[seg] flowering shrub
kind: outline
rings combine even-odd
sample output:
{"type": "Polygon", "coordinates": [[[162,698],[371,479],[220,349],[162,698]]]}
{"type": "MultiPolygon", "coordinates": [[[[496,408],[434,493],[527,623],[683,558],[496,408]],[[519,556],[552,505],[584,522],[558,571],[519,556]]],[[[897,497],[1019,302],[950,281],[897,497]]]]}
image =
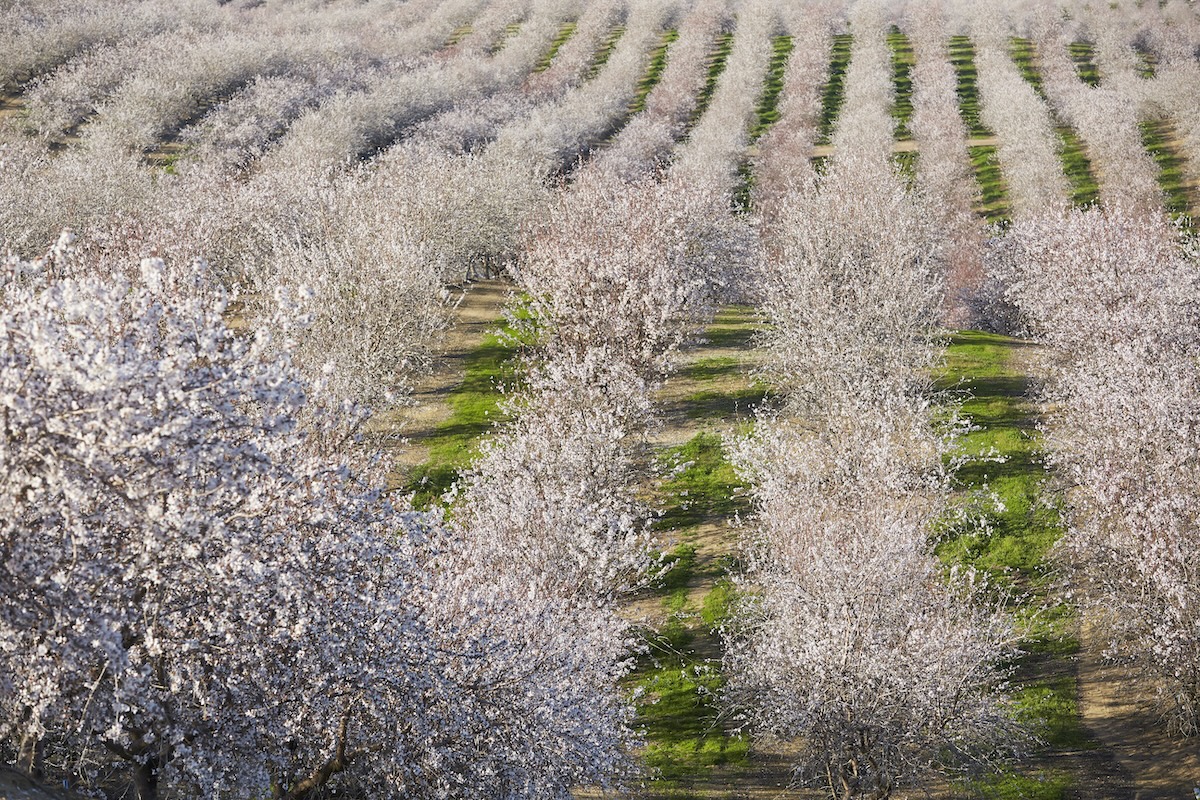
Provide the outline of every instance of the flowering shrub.
{"type": "Polygon", "coordinates": [[[1052,460],[1067,486],[1069,532],[1061,546],[1089,616],[1099,624],[1111,657],[1137,666],[1145,682],[1157,687],[1163,711],[1176,731],[1195,735],[1200,717],[1200,642],[1196,596],[1198,508],[1192,488],[1197,467],[1198,387],[1195,367],[1200,347],[1196,253],[1184,251],[1173,228],[1158,214],[1127,206],[1113,205],[1030,220],[1014,228],[1012,244],[1013,296],[1052,355],[1043,391],[1049,410],[1046,426],[1052,460]]]}
{"type": "Polygon", "coordinates": [[[306,386],[261,333],[244,338],[224,326],[227,297],[198,271],[145,260],[137,280],[90,277],[64,241],[38,262],[6,261],[0,379],[5,444],[0,450],[0,750],[31,772],[64,778],[86,789],[128,786],[140,800],[173,795],[314,797],[328,786],[377,797],[566,797],[578,783],[608,785],[626,770],[627,712],[614,683],[623,671],[624,629],[586,604],[532,593],[522,577],[475,562],[438,518],[399,511],[335,455],[320,454],[296,419],[308,402],[306,386]]]}

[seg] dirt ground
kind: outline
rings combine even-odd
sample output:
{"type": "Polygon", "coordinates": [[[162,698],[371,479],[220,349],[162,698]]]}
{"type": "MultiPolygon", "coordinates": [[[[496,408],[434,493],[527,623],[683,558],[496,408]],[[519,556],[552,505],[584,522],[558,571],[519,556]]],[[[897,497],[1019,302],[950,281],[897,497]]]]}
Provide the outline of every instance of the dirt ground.
{"type": "Polygon", "coordinates": [[[435,433],[437,426],[452,415],[445,398],[464,380],[466,356],[481,345],[488,334],[500,326],[503,309],[512,291],[511,283],[498,280],[474,282],[457,291],[461,296],[453,313],[452,321],[440,346],[433,371],[418,384],[411,398],[411,404],[379,417],[377,422],[380,426],[399,431],[404,438],[394,451],[395,463],[401,468],[416,466],[427,460],[429,447],[424,443],[435,433]]]}
{"type": "MultiPolygon", "coordinates": [[[[1095,638],[1085,631],[1081,655],[1058,666],[1077,681],[1082,723],[1094,741],[1080,750],[1051,752],[1029,764],[1030,768],[1067,771],[1073,780],[1065,796],[1074,800],[1189,800],[1200,783],[1200,742],[1187,742],[1168,738],[1153,712],[1151,694],[1136,689],[1128,670],[1103,663],[1095,638]]],[[[679,369],[660,389],[655,397],[664,413],[664,424],[654,435],[655,446],[663,448],[681,444],[701,432],[726,433],[752,410],[727,399],[753,386],[757,364],[749,336],[739,333],[683,349],[679,369]],[[718,377],[698,378],[688,372],[689,366],[721,359],[732,360],[718,377]]],[[[397,453],[400,464],[418,464],[425,459],[426,447],[422,444],[451,413],[444,399],[464,378],[464,359],[497,326],[512,288],[503,280],[473,283],[459,304],[434,372],[418,386],[412,406],[396,412],[395,423],[402,425],[407,442],[397,453]]],[[[712,775],[689,786],[660,792],[651,784],[637,795],[646,798],[710,798],[714,800],[794,800],[819,797],[820,793],[789,789],[786,752],[782,747],[755,746],[747,766],[715,769],[712,775]]],[[[681,540],[697,547],[697,574],[688,585],[689,604],[697,604],[712,587],[711,572],[703,567],[736,551],[739,531],[723,524],[705,524],[683,534],[681,540]]],[[[663,614],[661,599],[649,598],[629,604],[629,618],[647,622],[663,614]]],[[[957,793],[945,788],[913,796],[953,799],[957,793]]],[[[1037,353],[1026,353],[1028,371],[1036,369],[1037,353]]],[[[743,319],[725,332],[747,327],[743,319]]]]}
{"type": "Polygon", "coordinates": [[[1175,800],[1194,797],[1194,788],[1200,786],[1200,741],[1171,738],[1154,708],[1153,697],[1140,683],[1138,676],[1128,668],[1105,663],[1101,656],[1103,642],[1094,630],[1085,625],[1082,637],[1083,648],[1079,661],[1079,698],[1083,723],[1112,754],[1127,779],[1128,792],[1117,796],[1139,800],[1175,800]]]}

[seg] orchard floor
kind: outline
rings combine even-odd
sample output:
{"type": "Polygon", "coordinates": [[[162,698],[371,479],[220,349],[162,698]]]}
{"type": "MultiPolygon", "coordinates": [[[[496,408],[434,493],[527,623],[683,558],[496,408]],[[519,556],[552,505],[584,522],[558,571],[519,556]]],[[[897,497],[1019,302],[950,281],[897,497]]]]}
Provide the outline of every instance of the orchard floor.
{"type": "MultiPolygon", "coordinates": [[[[626,613],[645,633],[651,649],[628,684],[642,690],[638,708],[647,738],[646,760],[660,776],[634,791],[646,799],[817,798],[821,793],[789,789],[786,748],[752,747],[732,733],[711,700],[720,686],[721,637],[716,633],[729,591],[723,576],[736,565],[740,532],[736,519],[751,509],[725,456],[723,438],[752,426],[754,408],[770,395],[755,374],[760,365],[752,336],[761,324],[750,308],[725,308],[706,332],[706,340],[682,351],[678,370],[656,395],[665,422],[652,439],[663,463],[682,467],[654,491],[653,501],[663,510],[662,547],[676,566],[660,581],[631,600],[626,613]]],[[[1019,666],[1016,683],[1065,685],[1074,698],[1071,711],[1075,734],[1046,744],[1019,765],[1020,779],[994,782],[981,796],[1009,800],[1185,800],[1200,783],[1200,743],[1171,740],[1156,723],[1147,692],[1129,691],[1122,670],[1100,661],[1097,643],[1072,622],[1072,635],[1083,643],[1077,653],[1040,655],[1019,666]]],[[[479,368],[479,353],[496,345],[489,335],[500,325],[511,288],[501,280],[473,283],[458,306],[433,373],[414,391],[414,404],[379,422],[399,429],[406,441],[396,449],[395,486],[407,486],[446,437],[484,435],[492,420],[460,423],[461,407],[454,399],[468,381],[491,380],[479,368]]],[[[1011,339],[1002,365],[1010,379],[994,383],[1018,394],[1028,383],[1032,349],[1011,339]]],[[[933,798],[968,797],[962,789],[944,786],[930,790],[933,798]]],[[[1021,399],[1029,411],[1017,426],[1032,429],[1037,408],[1021,399]]]]}

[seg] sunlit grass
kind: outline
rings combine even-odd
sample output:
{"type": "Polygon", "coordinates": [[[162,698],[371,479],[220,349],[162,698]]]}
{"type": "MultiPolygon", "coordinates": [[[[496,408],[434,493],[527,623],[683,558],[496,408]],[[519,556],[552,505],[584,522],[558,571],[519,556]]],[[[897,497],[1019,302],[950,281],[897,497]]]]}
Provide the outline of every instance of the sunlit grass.
{"type": "Polygon", "coordinates": [[[823,145],[829,144],[845,97],[845,77],[850,62],[853,37],[850,33],[833,36],[831,60],[827,82],[823,85],[821,90],[822,106],[817,144],[823,145]]]}
{"type": "Polygon", "coordinates": [[[1036,798],[1062,800],[1072,784],[1066,769],[1047,769],[1030,765],[1057,752],[1089,749],[1098,746],[1081,725],[1072,657],[1078,652],[1073,609],[1055,599],[1052,550],[1063,529],[1056,496],[1048,487],[1036,422],[1037,410],[1029,398],[1030,381],[1021,366],[1023,351],[1032,345],[1022,340],[978,331],[960,331],[952,337],[939,383],[944,390],[962,394],[961,411],[975,428],[959,442],[959,456],[968,459],[956,474],[957,485],[972,511],[947,526],[938,539],[937,552],[944,562],[971,566],[988,574],[996,590],[1010,593],[1015,623],[1022,635],[1022,654],[1014,665],[1013,696],[1017,716],[1042,743],[1028,760],[970,785],[971,790],[987,798],[1036,798]]]}
{"type": "Polygon", "coordinates": [[[679,33],[677,29],[669,29],[663,33],[660,43],[650,55],[650,59],[644,74],[639,80],[634,97],[629,106],[629,114],[635,114],[644,110],[647,96],[660,81],[667,62],[669,46],[679,38],[679,33]]]}
{"type": "Polygon", "coordinates": [[[909,127],[913,112],[912,96],[913,90],[911,72],[916,63],[911,41],[893,25],[887,41],[892,53],[892,63],[895,98],[891,114],[895,120],[895,139],[900,140],[908,140],[913,137],[909,127]]]}
{"type": "Polygon", "coordinates": [[[538,62],[533,69],[533,73],[537,74],[545,71],[550,66],[558,52],[575,33],[577,29],[577,23],[574,21],[563,23],[551,44],[548,50],[538,62]]]}
{"type": "Polygon", "coordinates": [[[982,124],[980,117],[980,103],[977,85],[977,70],[975,64],[975,50],[972,42],[967,36],[955,36],[950,39],[948,45],[949,58],[956,75],[956,92],[960,113],[971,137],[989,137],[995,134],[982,124]]]}

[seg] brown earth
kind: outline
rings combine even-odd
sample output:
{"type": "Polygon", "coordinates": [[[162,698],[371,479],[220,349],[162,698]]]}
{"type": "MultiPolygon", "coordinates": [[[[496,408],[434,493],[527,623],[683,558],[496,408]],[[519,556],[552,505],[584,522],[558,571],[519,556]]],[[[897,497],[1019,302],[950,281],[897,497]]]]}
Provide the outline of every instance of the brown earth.
{"type": "Polygon", "coordinates": [[[512,283],[500,280],[485,280],[473,282],[455,290],[459,295],[450,325],[441,344],[432,372],[419,382],[411,397],[411,404],[394,411],[378,416],[372,425],[399,432],[403,439],[393,454],[398,468],[414,467],[428,459],[428,440],[435,434],[438,425],[450,418],[452,412],[446,401],[447,396],[464,381],[466,357],[482,345],[486,336],[500,326],[504,307],[512,293],[512,283]]]}
{"type": "Polygon", "coordinates": [[[22,97],[18,94],[0,94],[0,122],[16,117],[21,114],[25,107],[22,97]]]}
{"type": "Polygon", "coordinates": [[[1120,768],[1128,777],[1129,792],[1118,796],[1138,800],[1176,800],[1193,797],[1194,787],[1200,787],[1200,740],[1194,737],[1190,740],[1171,737],[1155,709],[1153,696],[1147,692],[1143,678],[1130,668],[1107,663],[1101,656],[1105,644],[1096,630],[1085,625],[1082,637],[1082,650],[1078,665],[1080,707],[1084,724],[1111,752],[1120,768]]]}
{"type": "Polygon", "coordinates": [[[78,800],[79,795],[41,784],[32,780],[28,776],[5,767],[0,767],[0,800],[78,800]]]}

